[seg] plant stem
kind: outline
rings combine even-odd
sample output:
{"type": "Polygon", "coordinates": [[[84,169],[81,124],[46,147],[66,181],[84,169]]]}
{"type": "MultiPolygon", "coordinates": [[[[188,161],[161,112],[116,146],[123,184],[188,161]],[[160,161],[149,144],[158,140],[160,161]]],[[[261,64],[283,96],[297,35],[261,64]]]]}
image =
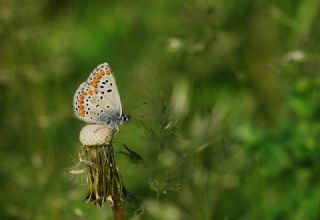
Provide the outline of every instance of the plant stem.
{"type": "Polygon", "coordinates": [[[121,203],[121,201],[117,200],[115,202],[114,200],[114,205],[112,207],[113,212],[114,216],[114,219],[117,220],[125,220],[126,218],[125,213],[123,207],[121,203]]]}

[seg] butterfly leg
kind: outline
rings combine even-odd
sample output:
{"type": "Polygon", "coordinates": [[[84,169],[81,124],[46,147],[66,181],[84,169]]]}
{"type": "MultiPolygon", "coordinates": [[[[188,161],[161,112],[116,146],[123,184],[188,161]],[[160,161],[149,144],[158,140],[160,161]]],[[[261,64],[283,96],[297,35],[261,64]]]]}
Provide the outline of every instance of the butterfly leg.
{"type": "Polygon", "coordinates": [[[114,137],[119,131],[119,127],[117,126],[116,125],[115,130],[114,137]]]}

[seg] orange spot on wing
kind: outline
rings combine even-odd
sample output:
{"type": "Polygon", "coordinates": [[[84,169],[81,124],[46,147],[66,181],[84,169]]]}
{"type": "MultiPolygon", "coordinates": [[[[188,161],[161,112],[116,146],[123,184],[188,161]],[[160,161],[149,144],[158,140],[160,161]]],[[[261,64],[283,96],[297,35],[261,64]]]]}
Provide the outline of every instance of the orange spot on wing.
{"type": "Polygon", "coordinates": [[[98,81],[100,80],[95,77],[91,83],[92,86],[96,87],[98,82],[100,82],[98,81]]]}
{"type": "Polygon", "coordinates": [[[82,111],[79,113],[81,117],[84,117],[85,115],[84,111],[82,111]]]}
{"type": "Polygon", "coordinates": [[[97,85],[100,81],[100,80],[103,76],[104,75],[106,74],[109,75],[113,73],[111,71],[107,69],[108,70],[104,70],[96,74],[92,79],[91,83],[90,83],[92,86],[97,87],[97,85]]]}
{"type": "Polygon", "coordinates": [[[90,95],[97,94],[97,92],[98,94],[97,89],[92,89],[94,90],[89,90],[88,93],[90,95]]]}

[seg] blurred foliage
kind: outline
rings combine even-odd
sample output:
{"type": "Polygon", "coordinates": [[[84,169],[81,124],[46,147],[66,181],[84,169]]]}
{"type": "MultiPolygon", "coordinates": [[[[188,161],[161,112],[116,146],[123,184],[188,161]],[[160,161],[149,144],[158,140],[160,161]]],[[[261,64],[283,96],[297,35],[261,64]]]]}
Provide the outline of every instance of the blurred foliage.
{"type": "Polygon", "coordinates": [[[83,202],[86,186],[80,181],[68,181],[64,173],[66,168],[73,165],[81,145],[77,137],[83,123],[75,119],[72,110],[72,98],[77,86],[86,79],[92,69],[100,63],[107,61],[115,72],[124,110],[133,116],[130,123],[121,127],[116,139],[117,161],[128,191],[127,211],[129,219],[320,219],[320,193],[319,178],[320,90],[320,21],[319,0],[280,1],[268,0],[251,1],[247,0],[145,1],[103,1],[1,0],[0,5],[0,106],[1,115],[0,138],[1,147],[0,162],[1,182],[0,219],[112,219],[112,212],[107,206],[100,208],[83,202]],[[134,163],[133,155],[140,162],[134,163]]]}

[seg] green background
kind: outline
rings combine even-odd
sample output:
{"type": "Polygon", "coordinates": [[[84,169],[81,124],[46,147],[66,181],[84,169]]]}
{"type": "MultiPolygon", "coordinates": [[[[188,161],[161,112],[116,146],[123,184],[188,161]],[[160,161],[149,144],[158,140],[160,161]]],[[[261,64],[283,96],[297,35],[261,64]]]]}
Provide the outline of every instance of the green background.
{"type": "Polygon", "coordinates": [[[87,77],[94,67],[103,62],[109,62],[115,73],[124,111],[131,114],[131,123],[121,126],[114,143],[117,152],[122,151],[124,143],[144,159],[134,163],[125,155],[117,153],[116,158],[126,186],[132,194],[126,204],[128,218],[169,220],[192,219],[320,219],[320,152],[319,145],[320,123],[320,90],[320,3],[316,0],[259,0],[255,1],[245,0],[124,1],[0,0],[0,184],[0,219],[112,219],[112,213],[107,204],[101,208],[84,202],[86,187],[83,178],[65,174],[65,170],[75,165],[80,148],[79,133],[84,123],[73,117],[72,102],[74,91],[87,77]]]}

